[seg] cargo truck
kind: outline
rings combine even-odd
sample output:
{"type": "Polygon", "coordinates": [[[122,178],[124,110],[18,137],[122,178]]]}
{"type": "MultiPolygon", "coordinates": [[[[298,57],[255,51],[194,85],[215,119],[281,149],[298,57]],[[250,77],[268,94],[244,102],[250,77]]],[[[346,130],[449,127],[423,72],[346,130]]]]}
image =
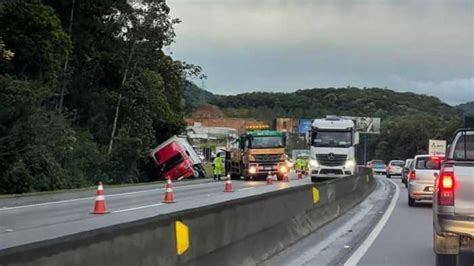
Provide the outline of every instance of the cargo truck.
{"type": "Polygon", "coordinates": [[[307,137],[310,147],[310,159],[309,168],[312,182],[316,182],[320,179],[348,176],[355,174],[356,168],[355,147],[359,141],[359,134],[356,130],[354,121],[350,119],[333,116],[329,116],[323,119],[313,119],[311,130],[308,132],[307,137]]]}
{"type": "Polygon", "coordinates": [[[172,180],[179,180],[189,178],[205,177],[205,171],[202,165],[202,162],[199,156],[194,149],[185,138],[173,136],[151,151],[151,155],[158,169],[160,177],[165,178],[169,178],[172,180]]]}
{"type": "Polygon", "coordinates": [[[246,180],[265,179],[269,173],[273,175],[277,175],[278,180],[281,180],[285,174],[288,174],[289,170],[285,153],[286,137],[283,132],[263,129],[262,127],[249,127],[247,132],[239,136],[239,138],[234,144],[234,148],[230,149],[226,154],[226,171],[234,179],[243,177],[246,180]]]}

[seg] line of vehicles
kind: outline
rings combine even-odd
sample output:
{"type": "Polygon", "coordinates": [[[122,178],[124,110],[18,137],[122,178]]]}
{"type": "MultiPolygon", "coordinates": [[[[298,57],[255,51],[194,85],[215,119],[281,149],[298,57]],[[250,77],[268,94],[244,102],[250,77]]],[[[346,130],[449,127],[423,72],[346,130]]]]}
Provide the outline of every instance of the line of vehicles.
{"type": "MultiPolygon", "coordinates": [[[[462,129],[455,133],[445,154],[422,154],[406,160],[392,160],[386,165],[382,160],[372,160],[366,164],[376,174],[385,175],[389,178],[393,176],[400,176],[408,191],[408,206],[415,206],[417,201],[433,201],[433,242],[437,265],[458,265],[458,253],[463,249],[474,251],[474,129],[462,129]]],[[[313,120],[311,129],[306,136],[309,146],[309,162],[307,167],[313,181],[328,177],[335,178],[354,174],[356,170],[355,146],[359,143],[359,135],[352,120],[338,117],[328,117],[313,120]]],[[[232,148],[225,151],[225,160],[226,172],[234,178],[243,178],[247,180],[264,179],[269,173],[277,176],[280,181],[290,171],[292,164],[285,152],[286,142],[286,133],[260,128],[250,128],[235,141],[232,148]]],[[[174,179],[206,176],[200,157],[186,140],[175,136],[166,141],[153,150],[151,154],[162,175],[174,179]]]]}
{"type": "MultiPolygon", "coordinates": [[[[320,178],[335,178],[355,174],[357,167],[354,149],[359,142],[359,134],[356,130],[354,120],[333,116],[329,116],[325,118],[313,120],[311,130],[305,135],[309,146],[309,157],[307,169],[313,182],[320,178]]],[[[286,141],[286,133],[259,127],[249,128],[234,141],[231,148],[224,151],[226,174],[230,174],[232,178],[243,178],[247,180],[256,179],[265,179],[268,174],[276,175],[280,181],[284,175],[289,173],[295,162],[290,159],[285,153],[286,141]]],[[[186,139],[174,136],[151,151],[151,155],[158,169],[161,176],[177,180],[195,177],[202,177],[206,175],[201,159],[186,139]]]]}
{"type": "Polygon", "coordinates": [[[427,154],[417,155],[413,158],[405,161],[397,160],[390,161],[388,165],[379,160],[370,161],[367,166],[371,168],[374,173],[388,176],[399,175],[408,192],[408,204],[411,208],[419,201],[431,201],[433,212],[433,245],[437,266],[458,266],[460,250],[474,251],[474,129],[459,129],[452,138],[444,154],[427,154]]]}

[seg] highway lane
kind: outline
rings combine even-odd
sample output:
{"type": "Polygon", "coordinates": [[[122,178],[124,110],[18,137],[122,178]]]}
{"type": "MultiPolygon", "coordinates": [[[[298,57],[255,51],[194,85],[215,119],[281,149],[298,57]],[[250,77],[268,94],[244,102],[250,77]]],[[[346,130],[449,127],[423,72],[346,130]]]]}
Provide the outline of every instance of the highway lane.
{"type": "MultiPolygon", "coordinates": [[[[264,265],[343,265],[377,266],[381,265],[396,266],[402,265],[407,266],[430,266],[435,265],[435,261],[432,243],[432,214],[431,203],[427,202],[418,203],[416,207],[408,207],[407,190],[397,177],[392,177],[393,184],[385,177],[377,176],[377,187],[367,199],[344,215],[315,232],[278,254],[277,254],[261,264],[264,265]],[[368,243],[367,238],[370,234],[375,236],[373,243],[368,243]],[[361,260],[354,260],[354,253],[359,253],[361,260]],[[396,196],[395,187],[399,189],[398,197],[394,198],[396,196]],[[390,207],[393,198],[393,211],[390,213],[390,207]],[[381,230],[375,229],[380,222],[381,230]],[[361,251],[367,243],[366,252],[361,251]],[[383,223],[385,215],[388,219],[383,223]]],[[[474,266],[474,253],[462,252],[460,258],[460,266],[474,266]]]]}
{"type": "Polygon", "coordinates": [[[376,177],[377,184],[375,189],[367,198],[343,215],[302,239],[296,243],[261,263],[262,266],[285,265],[297,266],[302,265],[342,265],[352,253],[353,249],[357,247],[365,238],[372,229],[374,224],[378,221],[386,209],[395,193],[395,188],[389,181],[382,177],[376,177]]]}
{"type": "MultiPolygon", "coordinates": [[[[420,266],[425,265],[430,266],[435,264],[432,240],[432,207],[431,203],[419,203],[414,207],[408,207],[408,197],[406,188],[401,184],[399,178],[395,180],[400,189],[400,194],[393,212],[382,230],[360,261],[359,265],[415,265],[420,266]]],[[[460,265],[470,266],[474,265],[474,253],[464,252],[460,256],[460,265]]]]}
{"type": "MultiPolygon", "coordinates": [[[[79,192],[77,198],[61,196],[59,201],[46,200],[52,198],[58,198],[57,196],[49,197],[40,196],[35,204],[35,197],[31,197],[27,200],[24,200],[24,205],[13,205],[11,200],[0,200],[0,235],[19,231],[84,220],[92,219],[96,216],[90,214],[94,201],[94,192],[89,191],[90,195],[84,198],[84,192],[79,192]]],[[[108,209],[111,213],[130,212],[141,209],[148,208],[155,208],[159,211],[164,194],[164,184],[157,184],[149,186],[144,186],[139,189],[131,187],[129,192],[125,188],[121,188],[110,195],[105,185],[106,202],[108,209]]],[[[181,202],[192,201],[198,199],[205,200],[214,196],[224,194],[224,181],[216,182],[205,180],[199,180],[195,181],[178,183],[174,186],[174,195],[176,201],[181,202]]],[[[261,187],[267,184],[263,181],[251,181],[249,182],[234,180],[233,187],[236,192],[240,191],[254,189],[258,190],[261,187]]],[[[293,174],[289,180],[297,181],[293,174]]]]}

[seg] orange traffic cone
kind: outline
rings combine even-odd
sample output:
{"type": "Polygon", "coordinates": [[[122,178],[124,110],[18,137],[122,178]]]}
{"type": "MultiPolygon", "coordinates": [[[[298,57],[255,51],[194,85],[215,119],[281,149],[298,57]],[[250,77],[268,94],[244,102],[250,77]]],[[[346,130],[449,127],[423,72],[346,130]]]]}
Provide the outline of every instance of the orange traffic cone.
{"type": "Polygon", "coordinates": [[[267,185],[272,185],[273,183],[273,175],[272,177],[271,172],[269,172],[267,176],[266,182],[267,180],[267,185]]]}
{"type": "Polygon", "coordinates": [[[97,190],[96,195],[95,203],[93,212],[90,213],[95,214],[104,214],[108,213],[105,201],[105,196],[103,188],[103,185],[101,181],[99,181],[97,190]]]}
{"type": "Polygon", "coordinates": [[[298,179],[302,179],[303,177],[303,175],[301,171],[298,171],[297,176],[298,179]]]}
{"type": "Polygon", "coordinates": [[[167,182],[165,188],[165,193],[164,200],[161,202],[166,203],[173,203],[175,202],[174,199],[172,187],[172,183],[171,178],[167,177],[167,182]]]}
{"type": "Polygon", "coordinates": [[[227,179],[225,184],[225,188],[224,192],[233,192],[232,188],[231,177],[230,179],[230,175],[231,174],[227,175],[227,179]]]}

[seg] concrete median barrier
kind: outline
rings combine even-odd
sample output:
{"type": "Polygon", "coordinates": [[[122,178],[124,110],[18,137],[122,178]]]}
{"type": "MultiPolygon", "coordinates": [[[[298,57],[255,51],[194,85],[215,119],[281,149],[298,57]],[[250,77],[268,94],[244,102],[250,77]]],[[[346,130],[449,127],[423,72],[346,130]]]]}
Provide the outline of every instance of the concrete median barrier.
{"type": "Polygon", "coordinates": [[[58,238],[0,250],[0,265],[173,265],[177,264],[198,265],[220,265],[239,264],[252,265],[264,260],[336,218],[364,199],[373,190],[375,183],[370,171],[362,171],[354,176],[311,184],[307,183],[265,193],[157,216],[80,233],[58,238]]]}

